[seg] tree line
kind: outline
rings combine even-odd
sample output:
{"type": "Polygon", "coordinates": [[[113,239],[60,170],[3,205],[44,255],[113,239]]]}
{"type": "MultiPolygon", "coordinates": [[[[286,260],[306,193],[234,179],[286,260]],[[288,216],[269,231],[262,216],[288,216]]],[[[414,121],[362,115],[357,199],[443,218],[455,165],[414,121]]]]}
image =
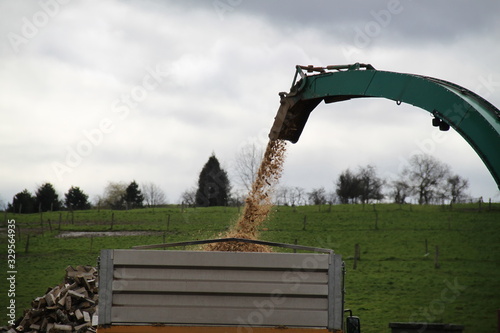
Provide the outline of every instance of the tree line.
{"type": "MultiPolygon", "coordinates": [[[[303,187],[281,186],[275,192],[275,203],[279,205],[334,204],[349,204],[379,202],[383,201],[403,204],[413,199],[420,204],[431,204],[447,202],[454,203],[464,202],[469,198],[466,192],[469,185],[468,180],[452,172],[449,166],[430,155],[419,154],[412,157],[397,179],[390,180],[380,177],[374,165],[361,166],[355,171],[348,169],[342,171],[334,183],[334,190],[327,192],[324,187],[316,188],[308,192],[303,187]]],[[[227,171],[222,168],[216,156],[212,154],[199,173],[197,185],[183,192],[180,198],[183,204],[198,207],[242,205],[246,196],[232,189],[227,171]]],[[[52,184],[46,183],[38,187],[34,195],[26,189],[14,196],[12,203],[8,204],[7,210],[16,213],[29,213],[62,210],[84,210],[92,207],[87,194],[81,188],[73,186],[64,194],[64,198],[60,199],[52,184]]],[[[97,197],[92,206],[99,208],[108,208],[117,210],[159,206],[166,203],[166,195],[155,183],[147,183],[139,186],[135,180],[128,184],[123,182],[109,182],[102,195],[97,197]]],[[[250,189],[253,182],[263,154],[253,145],[249,147],[244,147],[237,159],[233,170],[241,188],[250,189]]]]}
{"type": "MultiPolygon", "coordinates": [[[[379,202],[383,201],[404,204],[414,199],[418,204],[460,203],[471,199],[466,192],[469,186],[468,180],[452,172],[451,167],[432,156],[427,154],[418,154],[412,156],[396,179],[385,179],[379,175],[375,166],[371,165],[361,166],[355,171],[348,169],[342,171],[334,183],[334,190],[327,192],[324,187],[316,188],[308,192],[303,188],[295,186],[280,186],[275,193],[275,203],[279,205],[332,204],[349,204],[379,202]]],[[[185,191],[182,195],[182,202],[189,205],[198,206],[213,206],[240,205],[244,202],[245,196],[232,191],[227,172],[221,168],[219,162],[213,154],[200,172],[198,186],[185,191]]],[[[243,147],[233,166],[234,177],[241,187],[249,191],[255,178],[263,153],[253,145],[243,147]]]]}
{"type": "Polygon", "coordinates": [[[309,192],[299,187],[282,187],[278,189],[276,198],[278,203],[287,205],[304,204],[353,204],[360,203],[364,204],[383,201],[404,204],[413,199],[419,204],[463,203],[471,199],[466,192],[469,186],[468,180],[453,172],[448,165],[429,155],[419,154],[412,157],[407,165],[395,180],[388,180],[379,176],[374,165],[359,166],[357,172],[347,169],[341,172],[334,184],[334,191],[327,192],[324,187],[316,188],[309,192]]]}
{"type": "MultiPolygon", "coordinates": [[[[89,200],[89,196],[79,187],[73,186],[64,194],[64,198],[60,199],[54,187],[51,183],[44,183],[38,187],[34,194],[26,189],[14,195],[12,202],[7,204],[7,211],[15,213],[30,213],[65,210],[84,210],[91,209],[92,205],[89,200]]],[[[103,196],[98,196],[93,206],[99,208],[108,208],[117,210],[126,209],[142,208],[146,206],[157,206],[165,203],[166,197],[163,191],[154,183],[149,183],[143,184],[140,188],[135,180],[128,184],[121,182],[109,182],[104,191],[103,196]]]]}

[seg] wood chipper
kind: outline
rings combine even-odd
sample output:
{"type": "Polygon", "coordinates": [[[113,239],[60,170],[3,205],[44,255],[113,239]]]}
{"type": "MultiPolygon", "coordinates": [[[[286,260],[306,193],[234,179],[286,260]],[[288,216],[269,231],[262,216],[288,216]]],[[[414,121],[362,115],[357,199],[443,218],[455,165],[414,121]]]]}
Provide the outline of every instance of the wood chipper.
{"type": "MultiPolygon", "coordinates": [[[[343,286],[344,266],[341,256],[328,249],[234,238],[155,245],[128,250],[101,250],[99,271],[99,333],[153,332],[160,333],[301,333],[343,332],[344,302],[343,286]],[[176,250],[152,250],[151,247],[164,247],[198,245],[213,242],[254,242],[258,244],[308,252],[299,253],[216,252],[176,250]]],[[[350,316],[349,325],[360,326],[357,317],[350,316]]]]}
{"type": "Polygon", "coordinates": [[[456,84],[440,79],[419,75],[376,70],[372,65],[356,63],[349,65],[334,65],[323,67],[297,65],[295,75],[289,92],[280,92],[280,105],[269,135],[270,140],[282,139],[297,143],[311,112],[322,102],[333,103],[359,98],[385,98],[395,101],[398,105],[405,103],[424,109],[433,116],[432,125],[444,131],[454,128],[469,144],[473,148],[489,170],[500,189],[500,155],[498,151],[500,144],[500,110],[483,98],[472,91],[456,84]]]}

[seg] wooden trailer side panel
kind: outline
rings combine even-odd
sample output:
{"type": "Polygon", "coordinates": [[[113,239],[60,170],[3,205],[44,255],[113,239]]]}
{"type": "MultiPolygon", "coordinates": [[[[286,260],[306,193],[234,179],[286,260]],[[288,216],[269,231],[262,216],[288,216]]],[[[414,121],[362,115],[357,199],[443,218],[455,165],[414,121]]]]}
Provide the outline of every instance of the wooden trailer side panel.
{"type": "Polygon", "coordinates": [[[174,326],[215,326],[263,328],[281,326],[292,327],[341,329],[343,316],[342,291],[342,264],[340,256],[332,254],[304,253],[252,253],[136,250],[104,250],[101,254],[101,271],[99,325],[145,325],[152,323],[174,326]]]}

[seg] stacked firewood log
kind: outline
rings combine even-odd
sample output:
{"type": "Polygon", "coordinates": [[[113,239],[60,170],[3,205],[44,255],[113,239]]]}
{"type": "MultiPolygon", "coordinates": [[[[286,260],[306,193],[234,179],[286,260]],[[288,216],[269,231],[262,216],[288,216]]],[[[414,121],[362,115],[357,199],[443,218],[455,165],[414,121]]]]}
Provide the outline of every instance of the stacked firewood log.
{"type": "Polygon", "coordinates": [[[90,266],[78,266],[75,268],[69,265],[66,269],[65,282],[53,288],[49,288],[45,295],[37,298],[32,301],[32,308],[25,311],[23,317],[17,320],[14,326],[9,328],[8,333],[30,332],[34,333],[43,332],[53,333],[68,332],[88,333],[92,332],[96,332],[97,320],[98,287],[97,282],[97,272],[95,268],[90,266]]]}

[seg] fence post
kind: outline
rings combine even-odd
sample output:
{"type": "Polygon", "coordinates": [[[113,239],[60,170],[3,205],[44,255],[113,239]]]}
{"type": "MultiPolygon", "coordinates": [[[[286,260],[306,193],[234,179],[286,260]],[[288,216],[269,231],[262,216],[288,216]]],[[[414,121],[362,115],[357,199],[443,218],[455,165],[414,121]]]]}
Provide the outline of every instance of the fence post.
{"type": "Polygon", "coordinates": [[[21,234],[21,227],[18,225],[16,225],[17,232],[16,233],[16,237],[20,243],[21,239],[22,241],[21,234]]]}
{"type": "Polygon", "coordinates": [[[29,242],[30,236],[28,233],[25,247],[25,253],[28,253],[29,246],[29,242]]]}
{"type": "Polygon", "coordinates": [[[353,266],[353,270],[356,270],[357,266],[357,262],[359,258],[359,244],[355,244],[354,253],[354,259],[353,266]]]}
{"type": "Polygon", "coordinates": [[[497,318],[498,324],[497,322],[498,326],[498,333],[500,333],[500,309],[498,309],[497,312],[497,318]]]}
{"type": "Polygon", "coordinates": [[[305,231],[306,230],[307,220],[307,215],[304,215],[303,224],[303,229],[301,230],[305,231]]]}
{"type": "Polygon", "coordinates": [[[434,265],[436,269],[439,269],[440,268],[439,259],[439,247],[440,246],[436,245],[435,250],[435,261],[434,265]]]}

